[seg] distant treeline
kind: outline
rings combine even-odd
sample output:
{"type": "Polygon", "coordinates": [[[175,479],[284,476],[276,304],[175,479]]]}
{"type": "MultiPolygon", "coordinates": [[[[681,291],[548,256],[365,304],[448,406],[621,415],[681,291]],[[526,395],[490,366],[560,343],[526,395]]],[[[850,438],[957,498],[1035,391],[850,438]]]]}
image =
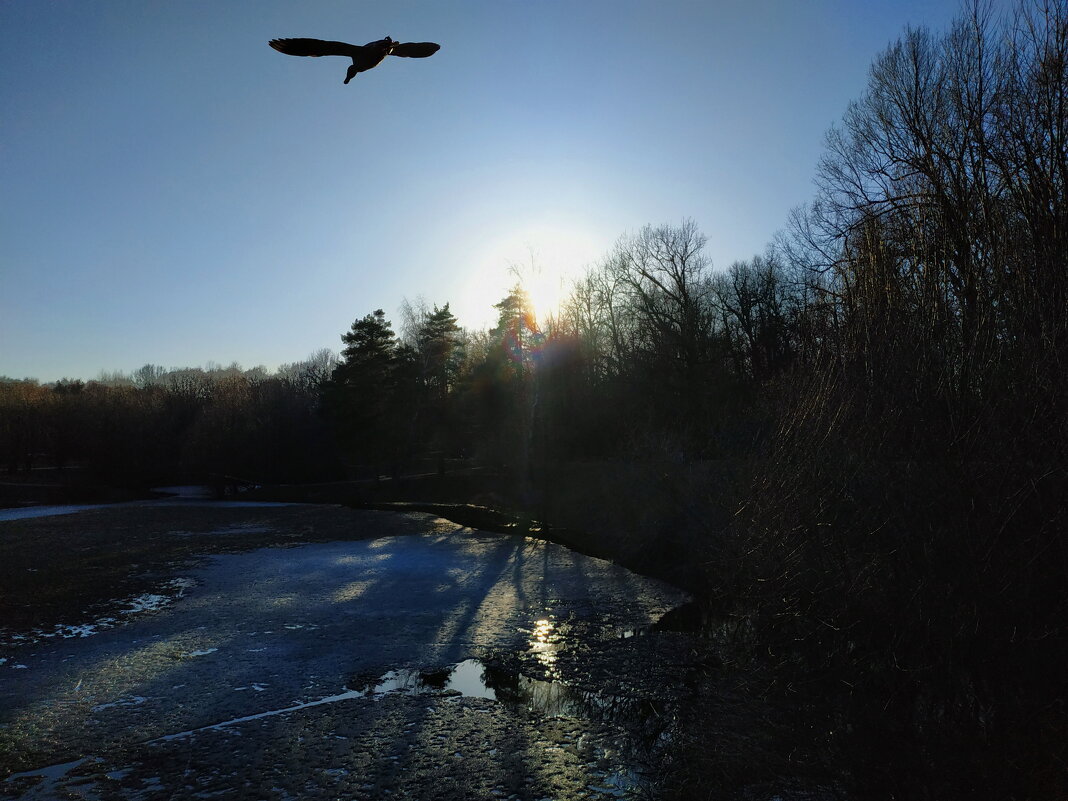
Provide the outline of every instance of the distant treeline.
{"type": "MultiPolygon", "coordinates": [[[[815,197],[764,253],[715,271],[704,252],[705,238],[691,220],[630,232],[576,284],[563,307],[537,320],[519,284],[498,304],[499,322],[489,331],[464,331],[446,306],[404,307],[399,337],[380,309],[354,321],[336,364],[328,351],[276,374],[144,368],[122,382],[0,383],[0,452],[11,470],[27,465],[34,452],[108,471],[160,466],[217,470],[261,480],[302,480],[351,474],[353,464],[395,469],[425,453],[469,456],[511,472],[521,497],[538,505],[554,466],[579,460],[729,463],[736,478],[729,489],[693,494],[683,558],[700,565],[720,616],[738,622],[729,645],[760,693],[804,720],[788,732],[808,761],[835,767],[855,798],[1063,798],[1068,791],[1068,506],[1065,400],[1068,376],[1068,2],[1024,2],[1005,19],[967,12],[944,35],[911,28],[872,63],[867,90],[828,136],[815,197]]],[[[726,790],[745,773],[708,741],[686,746],[695,772],[680,796],[726,790]]]]}
{"type": "Polygon", "coordinates": [[[46,386],[31,380],[0,379],[0,462],[11,474],[36,467],[79,468],[95,480],[145,486],[155,481],[219,473],[270,481],[292,476],[319,477],[335,472],[336,455],[324,429],[319,410],[320,387],[332,372],[337,357],[325,349],[304,362],[282,366],[274,375],[261,368],[241,370],[238,366],[170,369],[147,364],[130,375],[113,373],[88,382],[65,379],[46,386]]]}

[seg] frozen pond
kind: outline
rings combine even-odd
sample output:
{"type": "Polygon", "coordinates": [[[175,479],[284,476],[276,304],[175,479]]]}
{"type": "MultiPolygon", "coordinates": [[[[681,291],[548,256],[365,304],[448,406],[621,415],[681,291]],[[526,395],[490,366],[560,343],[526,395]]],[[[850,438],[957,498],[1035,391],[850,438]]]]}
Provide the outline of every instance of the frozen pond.
{"type": "Polygon", "coordinates": [[[482,534],[424,515],[409,515],[415,534],[213,556],[207,567],[160,580],[181,583],[178,597],[85,636],[31,640],[0,649],[0,779],[0,798],[169,798],[240,797],[273,798],[442,798],[594,798],[624,795],[629,773],[609,723],[587,716],[590,692],[570,692],[565,662],[595,645],[613,644],[688,599],[679,590],[558,546],[516,536],[482,534]],[[505,677],[490,666],[495,660],[518,666],[505,677]]]}

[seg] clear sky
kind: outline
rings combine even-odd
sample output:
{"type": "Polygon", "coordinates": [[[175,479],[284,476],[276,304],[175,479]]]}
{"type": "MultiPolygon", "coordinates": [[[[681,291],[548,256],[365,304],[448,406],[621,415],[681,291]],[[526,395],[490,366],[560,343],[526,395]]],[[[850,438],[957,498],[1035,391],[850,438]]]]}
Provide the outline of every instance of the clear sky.
{"type": "Polygon", "coordinates": [[[237,362],[246,367],[296,361],[323,347],[340,350],[340,335],[356,319],[381,306],[396,325],[402,299],[450,305],[462,325],[477,328],[494,322],[493,305],[511,285],[508,265],[536,263],[548,277],[596,262],[620,236],[644,226],[693,218],[709,239],[709,255],[719,269],[763,250],[794,207],[812,198],[814,169],[827,130],[863,90],[871,60],[910,23],[942,30],[960,9],[959,0],[477,0],[308,0],[47,0],[0,0],[0,375],[49,381],[155,364],[171,367],[237,362]],[[291,58],[266,46],[271,37],[316,37],[362,44],[389,35],[401,41],[436,41],[442,49],[428,60],[391,58],[343,86],[347,58],[291,58]]]}

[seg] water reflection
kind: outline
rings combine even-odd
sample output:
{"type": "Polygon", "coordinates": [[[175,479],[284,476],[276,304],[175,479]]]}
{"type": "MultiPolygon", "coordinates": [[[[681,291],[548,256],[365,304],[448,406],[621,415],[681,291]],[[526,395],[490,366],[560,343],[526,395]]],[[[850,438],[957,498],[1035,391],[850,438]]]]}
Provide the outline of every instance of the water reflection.
{"type": "Polygon", "coordinates": [[[487,669],[485,679],[488,685],[495,690],[499,700],[522,705],[531,711],[549,717],[608,720],[618,722],[637,722],[660,717],[660,710],[654,702],[629,696],[583,690],[558,681],[545,681],[506,671],[487,669]]]}
{"type": "Polygon", "coordinates": [[[430,693],[440,693],[498,700],[495,691],[485,682],[485,668],[479,660],[469,659],[443,670],[427,671],[405,668],[390,671],[372,682],[351,681],[348,689],[370,696],[380,696],[390,693],[399,693],[411,695],[430,693]]]}
{"type": "Polygon", "coordinates": [[[529,648],[548,675],[552,678],[556,678],[558,674],[556,669],[557,651],[561,641],[561,635],[555,631],[554,622],[549,618],[537,620],[531,633],[529,648]]]}
{"type": "Polygon", "coordinates": [[[582,690],[558,681],[547,681],[531,678],[516,672],[491,667],[477,659],[468,659],[448,668],[429,671],[407,668],[391,670],[375,680],[350,682],[347,689],[363,697],[379,697],[392,693],[411,695],[426,694],[440,694],[479,698],[522,706],[542,716],[634,722],[661,718],[661,710],[655,702],[628,696],[582,690]]]}

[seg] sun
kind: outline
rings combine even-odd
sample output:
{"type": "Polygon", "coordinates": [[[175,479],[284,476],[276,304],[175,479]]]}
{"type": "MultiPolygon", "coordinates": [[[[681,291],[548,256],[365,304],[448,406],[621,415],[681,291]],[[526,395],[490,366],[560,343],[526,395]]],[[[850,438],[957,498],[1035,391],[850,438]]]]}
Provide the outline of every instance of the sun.
{"type": "Polygon", "coordinates": [[[516,283],[520,284],[530,299],[538,319],[544,321],[548,316],[556,313],[570,292],[573,282],[582,276],[587,268],[603,256],[606,246],[593,233],[567,223],[530,222],[484,241],[480,247],[466,294],[485,309],[491,325],[495,322],[494,304],[500,301],[516,283]]]}
{"type": "Polygon", "coordinates": [[[520,281],[529,298],[538,318],[542,319],[548,315],[557,313],[570,290],[570,282],[575,278],[562,271],[544,268],[539,265],[536,260],[529,267],[529,274],[521,274],[520,281]]]}

